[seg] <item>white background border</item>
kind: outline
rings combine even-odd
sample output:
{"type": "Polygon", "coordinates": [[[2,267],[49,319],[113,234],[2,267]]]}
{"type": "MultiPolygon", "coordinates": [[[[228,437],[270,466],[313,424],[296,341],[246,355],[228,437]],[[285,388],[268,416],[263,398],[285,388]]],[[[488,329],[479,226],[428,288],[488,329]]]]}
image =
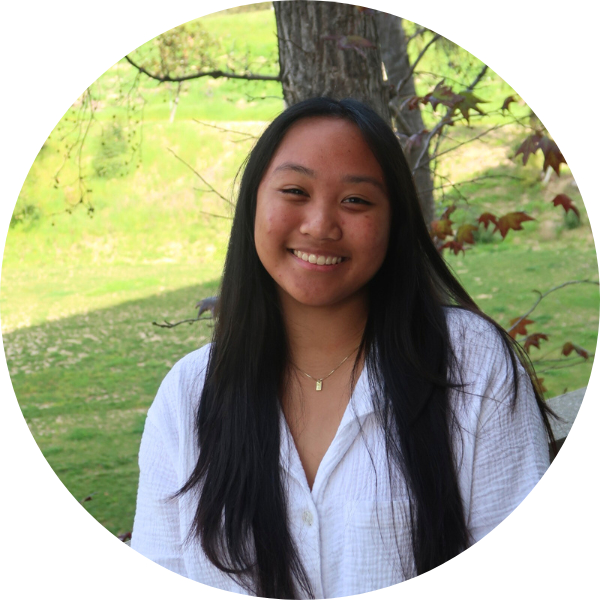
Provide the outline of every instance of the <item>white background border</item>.
{"type": "MultiPolygon", "coordinates": [[[[0,206],[0,242],[2,251],[8,224],[19,190],[38,151],[57,121],[85,88],[126,53],[165,30],[209,12],[235,6],[237,2],[186,0],[171,3],[112,0],[90,3],[62,0],[51,2],[12,2],[4,8],[2,44],[2,135],[3,197],[0,206]]],[[[85,512],[55,476],[30,435],[15,398],[3,355],[0,361],[0,456],[2,461],[3,491],[1,500],[3,571],[0,590],[15,598],[51,597],[72,598],[197,598],[234,596],[193,583],[158,567],[121,544],[85,512]]],[[[596,364],[586,398],[568,441],[546,476],[512,516],[471,550],[423,577],[363,597],[369,599],[460,597],[464,599],[590,597],[598,586],[595,573],[599,564],[598,438],[593,434],[599,425],[598,368],[596,364]]],[[[517,3],[473,1],[405,1],[364,3],[400,15],[441,33],[480,58],[516,89],[543,121],[562,150],[582,192],[596,235],[599,225],[596,153],[592,154],[592,111],[597,110],[597,90],[585,86],[597,79],[596,19],[588,12],[592,3],[576,0],[558,3],[523,0],[517,3]]]]}

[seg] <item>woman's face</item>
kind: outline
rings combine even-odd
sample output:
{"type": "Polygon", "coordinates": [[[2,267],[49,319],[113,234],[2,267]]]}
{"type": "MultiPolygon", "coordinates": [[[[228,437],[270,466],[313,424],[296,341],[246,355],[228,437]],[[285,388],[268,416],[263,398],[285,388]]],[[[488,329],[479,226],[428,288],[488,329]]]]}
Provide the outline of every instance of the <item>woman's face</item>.
{"type": "Polygon", "coordinates": [[[380,268],[387,252],[391,211],[382,169],[355,125],[343,119],[323,117],[313,117],[297,122],[290,128],[272,159],[258,188],[255,224],[255,245],[260,260],[277,285],[280,295],[285,299],[316,307],[329,306],[366,297],[366,285],[380,268]]]}

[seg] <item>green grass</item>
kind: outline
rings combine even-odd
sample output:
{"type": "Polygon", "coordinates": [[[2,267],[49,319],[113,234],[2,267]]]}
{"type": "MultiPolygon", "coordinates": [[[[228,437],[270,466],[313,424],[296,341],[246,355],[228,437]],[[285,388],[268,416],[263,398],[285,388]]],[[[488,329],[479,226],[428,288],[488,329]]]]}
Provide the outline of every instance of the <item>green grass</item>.
{"type": "MultiPolygon", "coordinates": [[[[595,252],[592,247],[586,250],[564,241],[537,247],[531,245],[481,246],[470,252],[468,256],[449,257],[448,261],[463,284],[482,309],[508,329],[511,320],[522,315],[531,308],[537,299],[536,289],[543,293],[567,281],[598,278],[595,252]]],[[[585,386],[591,374],[592,360],[580,361],[566,369],[562,364],[536,361],[560,359],[562,346],[569,341],[584,348],[593,354],[597,344],[599,298],[597,285],[577,284],[556,291],[545,298],[529,318],[536,322],[527,327],[528,334],[539,332],[548,335],[548,341],[541,341],[540,349],[531,347],[530,356],[548,391],[545,397],[550,397],[585,386]]]]}
{"type": "MultiPolygon", "coordinates": [[[[69,490],[79,501],[93,493],[93,499],[85,503],[86,509],[114,534],[131,531],[138,477],[136,459],[146,412],[163,377],[179,358],[207,342],[210,336],[210,326],[205,322],[170,330],[152,326],[151,321],[166,318],[174,320],[193,317],[193,306],[198,299],[215,294],[217,283],[209,281],[103,308],[22,328],[3,335],[12,382],[25,418],[46,459],[69,490]]],[[[188,267],[187,280],[196,279],[192,267],[188,267]]],[[[187,278],[181,276],[179,285],[187,278]]]]}
{"type": "MultiPolygon", "coordinates": [[[[169,88],[146,80],[140,89],[145,98],[142,154],[132,161],[117,143],[107,148],[113,121],[129,133],[124,107],[112,108],[105,97],[120,78],[124,88],[133,75],[121,61],[101,78],[96,91],[98,106],[82,160],[90,199],[96,211],[91,219],[82,206],[67,214],[65,208],[78,202],[77,169],[68,162],[54,187],[53,178],[61,163],[64,144],[57,129],[40,152],[24,185],[15,210],[16,223],[9,231],[3,261],[0,307],[4,344],[14,389],[30,429],[50,465],[78,500],[93,496],[83,506],[115,535],[131,530],[138,476],[136,459],[146,412],[163,377],[179,358],[210,340],[211,331],[208,321],[166,330],[152,326],[152,321],[193,318],[195,301],[217,292],[231,221],[207,216],[206,212],[231,215],[231,208],[168,150],[175,152],[227,198],[234,197],[234,175],[254,141],[197,123],[194,118],[257,136],[282,106],[280,99],[250,100],[247,95],[282,95],[279,85],[205,79],[185,87],[174,123],[169,123],[169,88]],[[99,177],[95,165],[108,156],[118,164],[114,177],[99,177]]],[[[583,203],[567,167],[562,166],[562,177],[542,186],[540,156],[523,167],[511,160],[521,133],[507,126],[480,141],[463,146],[444,163],[442,173],[455,182],[486,176],[484,180],[438,191],[441,202],[460,206],[453,216],[456,223],[471,222],[485,210],[498,214],[523,209],[537,219],[524,225],[524,232],[510,232],[504,241],[481,228],[476,246],[464,255],[446,257],[455,272],[480,306],[503,325],[528,310],[535,300],[534,288],[543,292],[569,279],[599,278],[593,240],[583,203]],[[583,214],[579,225],[549,202],[559,192],[571,196],[583,214]]],[[[555,359],[566,340],[595,352],[598,327],[598,287],[580,284],[560,290],[546,298],[531,317],[536,321],[528,331],[546,333],[550,339],[531,351],[531,358],[555,359]]],[[[219,14],[205,18],[206,26],[231,45],[244,38],[257,57],[267,56],[276,46],[272,11],[242,14],[219,14]]],[[[549,397],[587,385],[592,360],[563,369],[550,362],[540,366],[549,397]]],[[[447,147],[480,133],[483,125],[474,123],[472,127],[454,127],[447,147]]],[[[489,97],[500,102],[507,89],[499,87],[489,97]]],[[[62,120],[63,130],[73,124],[62,120]]]]}

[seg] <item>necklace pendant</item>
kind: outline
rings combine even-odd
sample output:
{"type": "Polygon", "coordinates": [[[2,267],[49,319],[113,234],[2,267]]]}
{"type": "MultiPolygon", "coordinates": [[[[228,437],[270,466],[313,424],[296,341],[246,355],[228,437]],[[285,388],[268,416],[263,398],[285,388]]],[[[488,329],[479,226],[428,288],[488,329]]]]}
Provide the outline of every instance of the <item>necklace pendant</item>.
{"type": "Polygon", "coordinates": [[[322,389],[322,380],[316,380],[316,391],[321,391],[322,389]]]}

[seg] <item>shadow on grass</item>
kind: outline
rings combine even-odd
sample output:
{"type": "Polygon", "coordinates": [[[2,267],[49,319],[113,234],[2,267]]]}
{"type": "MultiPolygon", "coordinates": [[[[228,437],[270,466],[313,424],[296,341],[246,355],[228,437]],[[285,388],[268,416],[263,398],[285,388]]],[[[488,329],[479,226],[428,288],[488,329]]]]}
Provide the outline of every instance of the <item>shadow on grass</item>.
{"type": "Polygon", "coordinates": [[[14,331],[3,336],[9,370],[16,396],[32,434],[50,465],[70,492],[79,500],[92,496],[84,505],[88,512],[114,534],[126,533],[132,527],[138,478],[137,453],[147,411],[162,380],[173,364],[183,356],[210,341],[212,321],[203,321],[170,329],[153,326],[152,321],[175,321],[195,317],[194,305],[199,299],[217,293],[217,280],[120,304],[115,306],[14,331]]]}

